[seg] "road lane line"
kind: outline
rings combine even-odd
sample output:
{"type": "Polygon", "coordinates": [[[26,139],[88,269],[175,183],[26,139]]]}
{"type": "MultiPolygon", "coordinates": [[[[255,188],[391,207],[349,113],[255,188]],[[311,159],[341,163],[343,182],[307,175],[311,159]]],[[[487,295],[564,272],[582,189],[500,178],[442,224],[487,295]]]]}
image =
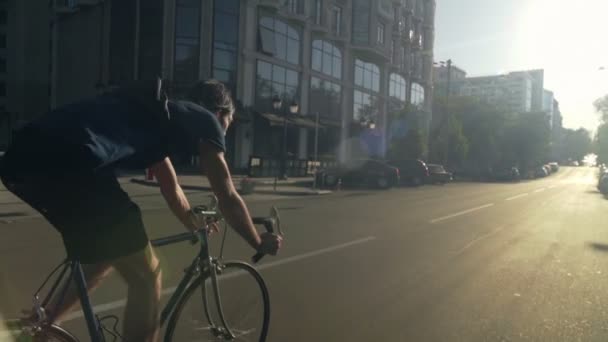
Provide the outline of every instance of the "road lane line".
{"type": "MultiPolygon", "coordinates": [[[[255,268],[258,270],[262,270],[279,266],[286,264],[291,263],[329,253],[375,240],[376,236],[368,236],[368,237],[355,240],[345,243],[294,256],[260,265],[255,268]]],[[[94,306],[93,309],[96,314],[120,308],[126,306],[126,299],[119,300],[94,306]]],[[[82,318],[83,314],[81,310],[67,315],[63,321],[69,321],[82,318]]],[[[169,295],[175,292],[176,287],[169,287],[161,291],[162,295],[169,295]]],[[[242,272],[237,272],[219,277],[223,280],[233,278],[242,274],[242,272]]]]}
{"type": "Polygon", "coordinates": [[[506,201],[510,201],[521,198],[525,197],[529,195],[529,193],[522,193],[524,194],[520,194],[506,199],[506,201]]]}
{"type": "Polygon", "coordinates": [[[546,190],[546,188],[541,188],[533,191],[535,192],[533,193],[538,193],[542,192],[546,190]]]}
{"type": "Polygon", "coordinates": [[[447,220],[456,217],[468,214],[477,211],[490,207],[491,207],[495,205],[494,203],[490,203],[484,205],[466,210],[439,218],[431,220],[430,223],[433,224],[447,220]]]}
{"type": "Polygon", "coordinates": [[[492,231],[475,239],[462,248],[462,249],[455,253],[455,255],[459,255],[479,241],[493,235],[497,233],[505,228],[505,226],[501,226],[492,231]]]}

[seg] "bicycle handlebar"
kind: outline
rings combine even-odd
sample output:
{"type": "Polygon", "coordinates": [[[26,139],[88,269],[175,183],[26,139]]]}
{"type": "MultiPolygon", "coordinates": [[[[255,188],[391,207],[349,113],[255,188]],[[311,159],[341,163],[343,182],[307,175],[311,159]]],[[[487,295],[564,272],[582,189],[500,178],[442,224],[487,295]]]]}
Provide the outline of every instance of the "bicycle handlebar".
{"type": "MultiPolygon", "coordinates": [[[[263,225],[268,233],[274,234],[276,228],[279,235],[283,235],[280,224],[280,219],[277,207],[272,207],[270,215],[267,217],[253,217],[252,220],[255,225],[263,225]]],[[[197,206],[191,209],[193,212],[200,215],[217,219],[222,219],[223,217],[219,210],[209,210],[209,208],[215,208],[217,205],[217,198],[212,196],[210,206],[197,206]]],[[[257,252],[252,258],[252,263],[257,263],[264,257],[265,253],[257,252]]],[[[188,240],[184,238],[183,240],[170,240],[173,242],[188,240]]],[[[192,239],[193,234],[189,233],[185,233],[190,235],[192,239]]],[[[196,235],[194,235],[194,239],[197,239],[196,235]]]]}

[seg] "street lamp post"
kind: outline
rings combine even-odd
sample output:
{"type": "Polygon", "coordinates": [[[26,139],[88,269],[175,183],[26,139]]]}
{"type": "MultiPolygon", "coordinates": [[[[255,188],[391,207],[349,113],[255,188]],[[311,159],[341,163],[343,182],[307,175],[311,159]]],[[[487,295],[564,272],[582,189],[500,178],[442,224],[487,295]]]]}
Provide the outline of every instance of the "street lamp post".
{"type": "MultiPolygon", "coordinates": [[[[281,167],[279,179],[284,180],[288,179],[287,174],[287,119],[289,114],[296,114],[299,109],[299,105],[293,100],[289,107],[289,113],[283,110],[283,135],[282,158],[281,167]]],[[[272,101],[273,107],[277,113],[282,107],[282,103],[281,99],[277,96],[275,96],[272,101]]]]}
{"type": "MultiPolygon", "coordinates": [[[[272,106],[276,115],[279,111],[282,105],[282,101],[280,97],[276,96],[272,98],[272,106]]],[[[275,177],[275,182],[274,180],[275,189],[276,191],[276,184],[278,177],[278,172],[274,171],[275,177]]]]}
{"type": "Polygon", "coordinates": [[[450,106],[451,84],[451,76],[452,60],[448,59],[447,61],[440,61],[439,64],[443,67],[447,67],[446,103],[445,116],[445,121],[443,122],[445,125],[445,138],[444,165],[448,166],[447,165],[449,161],[449,145],[450,123],[450,106]]]}

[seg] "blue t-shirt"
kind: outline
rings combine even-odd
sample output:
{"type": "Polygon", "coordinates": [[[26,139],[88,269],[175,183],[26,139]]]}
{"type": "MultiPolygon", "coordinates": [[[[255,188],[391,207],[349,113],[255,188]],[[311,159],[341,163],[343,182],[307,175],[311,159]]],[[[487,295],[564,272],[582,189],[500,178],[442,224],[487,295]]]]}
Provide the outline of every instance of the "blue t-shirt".
{"type": "Polygon", "coordinates": [[[75,147],[80,151],[84,151],[83,163],[95,169],[108,168],[144,169],[175,153],[197,154],[199,141],[207,142],[225,152],[224,133],[216,117],[204,108],[188,101],[170,101],[168,105],[170,114],[168,117],[152,112],[139,104],[124,97],[107,94],[61,107],[32,122],[29,127],[47,136],[75,147]]]}

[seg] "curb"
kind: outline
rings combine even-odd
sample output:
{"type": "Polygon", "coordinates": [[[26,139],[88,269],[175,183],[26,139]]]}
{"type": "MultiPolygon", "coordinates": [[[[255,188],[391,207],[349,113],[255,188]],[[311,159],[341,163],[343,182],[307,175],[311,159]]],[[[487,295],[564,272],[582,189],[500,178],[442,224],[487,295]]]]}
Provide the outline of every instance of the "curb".
{"type": "MultiPolygon", "coordinates": [[[[315,196],[331,194],[333,191],[325,190],[314,190],[300,191],[262,190],[254,190],[253,194],[266,194],[286,196],[315,196]]],[[[185,190],[204,191],[213,191],[210,187],[201,186],[185,185],[180,184],[181,188],[185,190]]],[[[133,178],[129,182],[136,184],[148,186],[159,187],[158,183],[155,181],[149,181],[133,178]]]]}

